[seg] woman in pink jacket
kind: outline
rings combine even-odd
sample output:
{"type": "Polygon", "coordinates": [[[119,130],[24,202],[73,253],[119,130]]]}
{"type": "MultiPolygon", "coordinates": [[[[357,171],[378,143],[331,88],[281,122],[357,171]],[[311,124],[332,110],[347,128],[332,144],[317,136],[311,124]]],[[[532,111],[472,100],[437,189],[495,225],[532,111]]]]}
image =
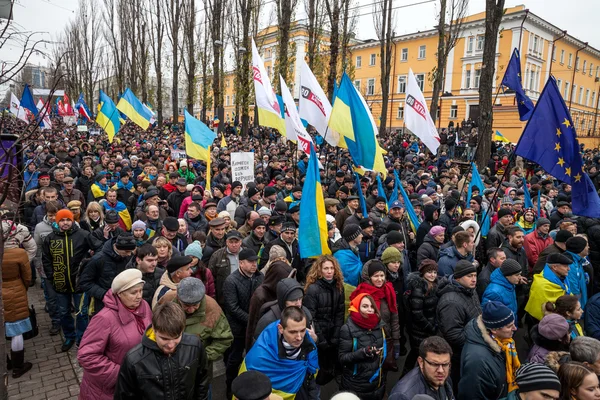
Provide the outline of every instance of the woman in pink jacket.
{"type": "Polygon", "coordinates": [[[115,277],[110,289],[103,298],[105,307],[91,320],[84,335],[77,355],[78,361],[84,371],[83,377],[80,387],[79,400],[105,400],[113,399],[114,389],[116,384],[121,363],[128,351],[140,342],[146,327],[151,324],[152,315],[150,307],[142,298],[143,287],[144,283],[141,271],[137,269],[127,269],[115,277]]]}

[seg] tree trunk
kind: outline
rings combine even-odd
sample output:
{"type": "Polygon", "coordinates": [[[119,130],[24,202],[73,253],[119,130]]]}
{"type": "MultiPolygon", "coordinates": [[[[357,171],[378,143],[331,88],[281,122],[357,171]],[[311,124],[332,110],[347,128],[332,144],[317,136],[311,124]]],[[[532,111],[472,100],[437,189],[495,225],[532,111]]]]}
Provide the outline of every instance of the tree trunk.
{"type": "Polygon", "coordinates": [[[438,111],[440,93],[442,89],[442,85],[444,77],[444,71],[447,60],[445,48],[446,46],[446,33],[445,29],[446,21],[446,6],[447,0],[440,0],[440,12],[437,29],[438,33],[437,64],[434,72],[432,100],[431,99],[430,115],[434,123],[437,121],[437,109],[438,111]]]}
{"type": "Polygon", "coordinates": [[[392,35],[393,37],[391,22],[392,24],[392,0],[383,0],[382,3],[381,14],[380,41],[380,60],[382,105],[379,131],[382,136],[385,133],[387,125],[387,119],[388,101],[390,89],[390,78],[392,59],[392,35]]]}
{"type": "Polygon", "coordinates": [[[337,74],[339,51],[340,46],[339,23],[340,13],[339,0],[325,0],[325,2],[331,28],[330,36],[329,57],[329,75],[327,81],[327,90],[329,98],[333,100],[334,90],[334,86],[337,78],[337,74]]]}
{"type": "MultiPolygon", "coordinates": [[[[289,58],[288,54],[290,37],[291,21],[294,5],[293,0],[278,0],[276,4],[278,9],[278,16],[279,34],[277,63],[278,61],[278,73],[283,77],[284,81],[288,82],[289,68],[289,58]]],[[[273,80],[277,82],[279,78],[277,75],[273,80]]],[[[279,87],[279,84],[274,86],[279,87]]]]}

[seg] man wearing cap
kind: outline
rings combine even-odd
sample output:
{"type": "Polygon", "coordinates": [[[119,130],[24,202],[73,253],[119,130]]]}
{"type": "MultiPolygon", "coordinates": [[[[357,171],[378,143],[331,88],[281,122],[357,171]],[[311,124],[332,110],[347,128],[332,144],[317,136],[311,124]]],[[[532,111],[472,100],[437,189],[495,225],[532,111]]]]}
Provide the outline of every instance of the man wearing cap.
{"type": "Polygon", "coordinates": [[[82,261],[87,255],[90,250],[95,251],[99,245],[88,232],[80,228],[74,221],[72,212],[66,208],[57,212],[55,218],[58,227],[44,238],[42,252],[42,263],[46,277],[53,287],[56,294],[60,322],[65,339],[61,351],[68,351],[76,341],[80,341],[87,325],[87,308],[83,299],[83,294],[77,284],[77,278],[80,271],[82,261]],[[78,308],[76,327],[70,310],[73,304],[78,308]]]}
{"type": "Polygon", "coordinates": [[[184,279],[190,277],[192,274],[192,269],[190,265],[192,261],[191,256],[173,256],[169,261],[167,265],[167,269],[161,278],[160,283],[154,294],[152,301],[152,308],[154,309],[156,305],[171,301],[176,297],[179,283],[184,279]]]}
{"type": "MultiPolygon", "coordinates": [[[[250,300],[257,287],[263,282],[264,276],[261,272],[257,271],[257,263],[258,257],[254,251],[250,249],[243,249],[239,255],[239,268],[231,273],[225,280],[222,286],[221,295],[223,299],[222,304],[234,337],[232,344],[225,354],[224,359],[226,366],[226,381],[228,395],[231,391],[231,384],[233,380],[237,376],[239,368],[243,360],[243,354],[245,347],[245,337],[248,321],[250,300]]],[[[219,292],[217,296],[219,299],[219,292]]]]}
{"type": "Polygon", "coordinates": [[[182,234],[178,233],[179,227],[179,223],[177,218],[172,217],[168,217],[163,220],[163,225],[161,230],[148,240],[148,243],[153,243],[156,238],[160,236],[164,237],[170,241],[172,245],[174,254],[178,254],[183,253],[187,245],[187,240],[182,234]]]}
{"type": "Polygon", "coordinates": [[[566,240],[566,250],[565,255],[569,256],[573,259],[573,263],[570,264],[568,275],[568,283],[571,293],[579,298],[580,304],[582,309],[585,309],[588,299],[588,295],[587,286],[591,278],[585,268],[590,268],[591,273],[590,263],[586,258],[589,253],[589,247],[587,239],[581,236],[575,236],[566,240]]]}
{"type": "Polygon", "coordinates": [[[208,263],[208,266],[215,280],[216,298],[219,304],[222,306],[224,299],[223,285],[228,276],[239,268],[239,257],[242,246],[242,235],[236,230],[232,230],[225,235],[225,246],[212,254],[208,263]]]}
{"type": "Polygon", "coordinates": [[[554,230],[560,220],[564,219],[567,215],[571,213],[571,206],[569,202],[565,201],[559,201],[556,208],[554,213],[551,214],[549,219],[550,221],[550,230],[554,230]]]}
{"type": "Polygon", "coordinates": [[[186,315],[186,322],[185,333],[196,335],[200,338],[205,348],[208,361],[207,368],[210,382],[213,376],[213,363],[221,357],[229,347],[234,339],[226,317],[223,311],[216,301],[206,294],[205,286],[201,280],[193,277],[189,277],[182,280],[179,284],[175,301],[181,306],[186,315]]]}
{"type": "Polygon", "coordinates": [[[383,221],[387,215],[387,203],[384,197],[380,196],[377,196],[374,201],[373,207],[371,207],[368,216],[373,222],[376,230],[378,230],[379,226],[383,221]]]}
{"type": "Polygon", "coordinates": [[[331,215],[332,215],[334,218],[339,211],[338,205],[339,206],[341,202],[337,199],[333,198],[325,198],[324,201],[326,212],[326,214],[331,215]]]}
{"type": "Polygon", "coordinates": [[[243,190],[243,184],[239,181],[234,181],[231,185],[231,194],[222,198],[218,203],[217,208],[217,212],[228,211],[232,219],[234,220],[235,212],[240,203],[242,190],[243,190]]]}
{"type": "Polygon", "coordinates": [[[359,246],[362,241],[363,235],[360,226],[350,224],[343,230],[342,239],[338,240],[334,245],[333,252],[334,257],[339,261],[344,277],[344,282],[354,286],[358,285],[362,271],[363,264],[361,261],[359,253],[359,246]]]}
{"type": "Polygon", "coordinates": [[[253,370],[242,372],[237,378],[235,378],[232,384],[232,393],[234,397],[234,400],[282,400],[281,396],[272,393],[272,385],[270,380],[266,375],[261,372],[253,370]]]}
{"type": "Polygon", "coordinates": [[[265,236],[265,245],[272,241],[276,239],[280,236],[282,227],[285,221],[285,217],[277,215],[269,216],[269,220],[267,226],[267,230],[265,236]]]}
{"type": "Polygon", "coordinates": [[[455,245],[445,249],[441,249],[439,252],[438,268],[440,277],[453,275],[454,271],[455,265],[462,260],[472,263],[475,261],[473,256],[474,248],[474,235],[467,231],[457,232],[455,236],[455,245]]]}
{"type": "Polygon", "coordinates": [[[265,241],[266,227],[266,223],[262,219],[258,218],[252,222],[252,230],[248,236],[243,239],[242,244],[244,248],[249,248],[253,250],[258,254],[263,246],[267,243],[265,241]]]}
{"type": "Polygon", "coordinates": [[[64,186],[64,189],[60,191],[60,195],[62,196],[63,200],[66,204],[74,200],[79,201],[83,204],[85,204],[85,198],[83,194],[80,190],[74,188],[74,179],[69,176],[64,178],[63,182],[64,186]]]}
{"type": "Polygon", "coordinates": [[[160,199],[158,189],[157,191],[156,187],[150,186],[146,192],[142,196],[143,201],[139,202],[135,210],[135,215],[136,219],[140,219],[145,221],[147,217],[146,214],[149,205],[153,205],[159,208],[159,219],[163,220],[169,216],[168,207],[168,203],[165,201],[160,199]]]}
{"type": "Polygon", "coordinates": [[[500,400],[559,399],[561,390],[561,383],[555,372],[549,367],[545,365],[536,363],[529,363],[521,366],[516,372],[516,377],[515,381],[518,387],[517,389],[509,393],[508,396],[500,400]]]}
{"type": "Polygon", "coordinates": [[[358,196],[349,196],[347,199],[347,205],[335,215],[336,225],[342,232],[346,220],[350,217],[354,215],[357,211],[360,205],[358,196]]]}
{"type": "Polygon", "coordinates": [[[506,228],[514,223],[514,217],[512,211],[506,208],[501,208],[496,215],[498,219],[495,225],[489,230],[486,242],[486,248],[498,247],[502,246],[506,238],[506,228]]]}
{"type": "MultiPolygon", "coordinates": [[[[418,250],[423,243],[427,234],[429,233],[432,227],[438,225],[439,213],[439,208],[434,204],[429,204],[424,207],[424,219],[419,226],[416,233],[416,238],[415,246],[418,250]]],[[[445,234],[443,239],[445,241],[445,234]]]]}
{"type": "Polygon", "coordinates": [[[335,175],[335,179],[330,185],[328,191],[328,197],[331,198],[335,198],[338,191],[344,184],[344,177],[345,175],[343,171],[339,170],[338,170],[335,175]]]}
{"type": "Polygon", "coordinates": [[[542,319],[544,315],[542,307],[548,302],[555,302],[557,298],[563,295],[571,294],[568,281],[569,267],[574,261],[569,255],[555,253],[549,255],[546,260],[546,264],[542,272],[533,276],[533,282],[530,289],[529,298],[525,309],[529,315],[530,319],[529,326],[533,326],[542,319]],[[536,321],[532,321],[531,317],[535,319],[536,321]]]}
{"type": "Polygon", "coordinates": [[[553,243],[544,249],[539,255],[538,259],[535,264],[533,268],[533,274],[537,274],[541,272],[544,268],[546,264],[547,257],[551,254],[563,254],[566,250],[566,241],[574,235],[570,231],[562,230],[557,232],[556,236],[553,243]]]}
{"type": "Polygon", "coordinates": [[[172,215],[178,216],[180,209],[182,203],[184,199],[190,196],[190,194],[187,190],[187,185],[188,183],[185,178],[179,178],[176,182],[176,190],[169,194],[166,200],[169,207],[173,213],[172,215]]]}
{"type": "Polygon", "coordinates": [[[542,251],[552,244],[555,241],[549,236],[550,222],[547,218],[539,218],[536,222],[536,226],[534,230],[525,236],[523,246],[527,256],[529,270],[532,271],[542,251]]]}
{"type": "Polygon", "coordinates": [[[516,380],[516,372],[520,365],[514,340],[513,335],[517,329],[515,325],[515,316],[511,310],[502,303],[491,301],[483,305],[483,313],[468,323],[465,330],[466,342],[462,351],[461,364],[461,375],[457,400],[488,399],[497,399],[503,397],[517,388],[516,380]]]}
{"type": "Polygon", "coordinates": [[[262,197],[258,202],[261,207],[265,207],[269,210],[271,211],[273,210],[275,206],[275,202],[277,201],[277,192],[275,188],[271,186],[268,186],[264,188],[262,197]]]}
{"type": "Polygon", "coordinates": [[[297,270],[297,277],[299,281],[303,280],[305,276],[304,266],[300,257],[298,245],[298,241],[296,235],[297,230],[296,225],[292,222],[285,222],[282,226],[279,237],[269,242],[264,246],[259,263],[259,266],[262,270],[269,260],[269,255],[271,248],[275,245],[281,246],[286,252],[286,259],[290,262],[291,266],[297,270]]]}
{"type": "Polygon", "coordinates": [[[81,272],[79,279],[79,286],[91,299],[89,307],[89,312],[92,317],[104,307],[103,298],[106,293],[110,288],[113,280],[118,274],[127,269],[127,265],[135,249],[137,248],[135,240],[130,233],[125,233],[107,241],[103,246],[101,251],[94,255],[81,272]]]}

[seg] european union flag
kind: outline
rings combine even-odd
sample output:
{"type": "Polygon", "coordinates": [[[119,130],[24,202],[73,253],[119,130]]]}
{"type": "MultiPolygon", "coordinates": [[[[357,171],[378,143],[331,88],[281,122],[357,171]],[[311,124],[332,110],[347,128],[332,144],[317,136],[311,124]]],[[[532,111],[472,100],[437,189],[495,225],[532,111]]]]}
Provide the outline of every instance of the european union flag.
{"type": "Polygon", "coordinates": [[[572,186],[572,211],[574,215],[596,218],[600,217],[600,199],[589,177],[583,170],[583,162],[580,152],[580,148],[569,112],[554,79],[550,78],[547,82],[528,122],[515,149],[516,154],[538,164],[557,179],[572,186]]]}
{"type": "Polygon", "coordinates": [[[526,121],[529,119],[534,108],[534,104],[526,95],[522,86],[521,77],[521,69],[520,58],[518,49],[515,48],[512,55],[507,68],[501,84],[515,91],[518,109],[521,121],[526,121]]]}

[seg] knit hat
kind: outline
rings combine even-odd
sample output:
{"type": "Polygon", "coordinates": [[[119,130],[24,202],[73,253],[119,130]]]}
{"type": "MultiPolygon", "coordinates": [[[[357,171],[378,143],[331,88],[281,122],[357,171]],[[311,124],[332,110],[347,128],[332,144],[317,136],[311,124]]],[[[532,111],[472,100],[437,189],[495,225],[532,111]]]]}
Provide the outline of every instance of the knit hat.
{"type": "Polygon", "coordinates": [[[560,392],[561,388],[560,380],[559,379],[552,369],[545,365],[537,363],[530,363],[522,365],[517,369],[515,382],[518,384],[520,394],[542,390],[555,390],[560,392]]]}
{"type": "Polygon", "coordinates": [[[382,196],[377,196],[375,202],[375,204],[380,203],[380,202],[387,203],[384,197],[382,196]]]}
{"type": "Polygon", "coordinates": [[[545,338],[551,340],[560,340],[568,334],[569,329],[569,325],[565,318],[558,314],[553,313],[547,315],[542,319],[538,325],[538,332],[545,338]]]}
{"type": "Polygon", "coordinates": [[[348,224],[348,225],[344,227],[343,231],[342,236],[347,242],[349,242],[357,238],[362,232],[362,231],[359,225],[353,224],[348,224]]]}
{"type": "Polygon", "coordinates": [[[505,216],[510,215],[512,216],[513,214],[511,210],[507,208],[501,208],[498,212],[498,219],[500,219],[505,216]]]}
{"type": "Polygon", "coordinates": [[[259,208],[258,212],[259,216],[265,216],[263,215],[271,216],[272,214],[271,210],[266,207],[262,206],[264,207],[259,208]]]}
{"type": "Polygon", "coordinates": [[[177,291],[177,297],[182,303],[189,304],[197,304],[201,302],[204,298],[206,291],[204,283],[200,279],[193,277],[189,277],[184,279],[178,284],[177,291]]]}
{"type": "Polygon", "coordinates": [[[376,273],[380,271],[385,273],[385,267],[383,263],[377,260],[374,260],[369,263],[368,270],[368,274],[369,278],[373,276],[376,273]]]}
{"type": "Polygon", "coordinates": [[[57,222],[63,219],[68,219],[72,221],[74,220],[74,217],[72,211],[68,209],[62,209],[58,211],[55,216],[55,221],[57,221],[57,222]]]}
{"type": "Polygon", "coordinates": [[[482,201],[482,197],[478,195],[476,196],[472,196],[471,199],[472,200],[476,201],[481,207],[482,201]]]}
{"type": "Polygon", "coordinates": [[[391,245],[403,242],[405,242],[405,238],[404,237],[400,232],[396,231],[392,231],[387,234],[386,240],[387,244],[391,246],[391,245]]]}
{"type": "Polygon", "coordinates": [[[485,303],[482,310],[482,320],[484,324],[487,329],[498,329],[507,326],[515,321],[515,317],[512,311],[506,306],[503,303],[495,301],[490,301],[485,303]]]}
{"type": "Polygon", "coordinates": [[[564,243],[570,238],[574,236],[572,234],[570,231],[564,230],[559,230],[556,234],[555,238],[555,242],[564,243]]]}
{"type": "Polygon", "coordinates": [[[194,241],[187,246],[184,253],[185,256],[193,256],[199,259],[202,259],[203,251],[201,245],[199,241],[194,241]]]}
{"type": "Polygon", "coordinates": [[[118,213],[114,210],[109,210],[105,212],[105,222],[109,224],[114,224],[119,222],[119,217],[118,213]]]}
{"type": "Polygon", "coordinates": [[[360,228],[362,229],[366,229],[370,227],[374,227],[373,221],[369,218],[364,218],[360,220],[360,228]]]}
{"type": "Polygon", "coordinates": [[[457,279],[461,278],[476,271],[476,268],[473,263],[470,262],[466,260],[459,260],[455,267],[454,274],[454,278],[457,279]]]}
{"type": "Polygon", "coordinates": [[[545,218],[539,218],[537,221],[536,226],[539,227],[545,225],[550,225],[551,223],[549,219],[545,218]]]}
{"type": "Polygon", "coordinates": [[[283,223],[281,230],[282,233],[288,231],[292,232],[296,232],[297,229],[295,224],[292,222],[287,222],[283,223]]]}
{"type": "Polygon", "coordinates": [[[261,191],[254,187],[250,187],[248,190],[248,196],[246,197],[250,198],[254,196],[261,191]]]}
{"type": "Polygon", "coordinates": [[[191,263],[192,262],[192,258],[188,256],[173,256],[168,262],[167,266],[167,270],[170,275],[179,269],[191,263]]]}
{"type": "Polygon", "coordinates": [[[253,230],[257,228],[263,226],[261,227],[265,227],[267,226],[265,222],[261,218],[257,218],[259,219],[254,220],[252,226],[252,228],[253,230]]]}
{"type": "Polygon", "coordinates": [[[137,247],[135,240],[132,234],[128,233],[125,233],[118,235],[115,241],[115,245],[118,250],[135,250],[137,247]]]}
{"type": "Polygon", "coordinates": [[[132,231],[138,229],[146,229],[146,225],[144,221],[140,220],[136,220],[132,225],[132,231]]]}
{"type": "Polygon", "coordinates": [[[501,205],[506,204],[513,204],[513,203],[512,199],[508,196],[507,196],[503,197],[503,198],[501,202],[501,205]]]}
{"type": "Polygon", "coordinates": [[[500,268],[501,272],[505,277],[508,276],[514,275],[520,273],[522,273],[522,268],[521,266],[516,260],[512,259],[506,259],[502,264],[500,268]]]}
{"type": "Polygon", "coordinates": [[[381,259],[382,262],[386,265],[393,262],[400,262],[402,261],[402,257],[400,252],[397,248],[389,246],[385,250],[382,254],[381,259]]]}
{"type": "Polygon", "coordinates": [[[231,184],[231,188],[232,190],[237,187],[243,187],[243,184],[239,181],[235,181],[231,184]]]}
{"type": "Polygon", "coordinates": [[[118,294],[129,289],[134,286],[140,283],[146,283],[142,278],[142,273],[139,269],[135,268],[126,269],[115,277],[112,282],[111,287],[113,294],[118,294]]]}
{"type": "Polygon", "coordinates": [[[566,250],[575,254],[579,254],[580,253],[584,250],[587,245],[587,241],[584,237],[575,236],[570,238],[566,241],[566,250]]]}
{"type": "Polygon", "coordinates": [[[446,210],[450,210],[454,209],[457,205],[457,201],[453,198],[449,198],[445,200],[444,205],[446,210]]]}
{"type": "Polygon", "coordinates": [[[445,232],[445,227],[444,227],[437,225],[438,226],[434,226],[430,229],[429,234],[432,237],[434,237],[440,234],[445,232]]]}
{"type": "Polygon", "coordinates": [[[420,275],[422,276],[428,272],[431,271],[438,271],[438,266],[437,264],[434,260],[430,259],[426,259],[422,260],[418,268],[420,275]]]}
{"type": "Polygon", "coordinates": [[[272,385],[270,379],[264,374],[258,371],[252,370],[244,372],[234,379],[231,386],[231,390],[235,398],[239,400],[263,400],[268,398],[272,391],[272,385]]]}
{"type": "Polygon", "coordinates": [[[163,223],[163,227],[169,231],[173,232],[177,232],[179,229],[179,222],[178,222],[177,218],[168,216],[164,219],[163,223]]]}
{"type": "Polygon", "coordinates": [[[273,195],[277,193],[276,189],[275,188],[271,186],[268,186],[264,188],[263,196],[266,197],[272,196],[273,195]]]}

